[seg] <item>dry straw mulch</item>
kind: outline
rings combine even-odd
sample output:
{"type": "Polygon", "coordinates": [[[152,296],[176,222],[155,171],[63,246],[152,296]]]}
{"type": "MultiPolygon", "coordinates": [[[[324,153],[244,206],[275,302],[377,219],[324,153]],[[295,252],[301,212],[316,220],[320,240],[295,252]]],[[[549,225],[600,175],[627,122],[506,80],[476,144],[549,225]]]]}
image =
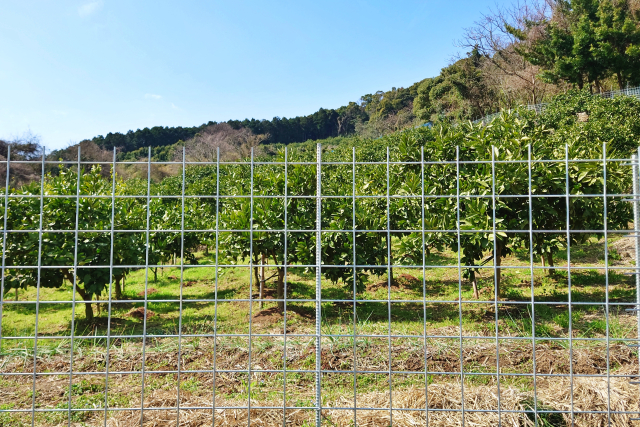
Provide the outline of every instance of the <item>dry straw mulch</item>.
{"type": "MultiPolygon", "coordinates": [[[[572,394],[570,379],[565,377],[547,377],[543,374],[569,374],[568,349],[550,345],[538,345],[536,353],[537,389],[538,410],[572,411],[572,403],[574,412],[595,411],[604,413],[575,415],[573,425],[580,427],[607,426],[619,427],[633,425],[629,415],[615,413],[640,410],[640,395],[637,386],[629,384],[629,378],[606,378],[607,363],[605,347],[574,348],[573,373],[579,375],[592,374],[600,377],[574,377],[572,394]],[[610,402],[611,424],[606,413],[610,402]]],[[[215,409],[191,409],[187,407],[212,407],[213,377],[204,374],[184,374],[184,378],[200,375],[198,391],[181,391],[179,421],[177,410],[158,410],[153,408],[175,407],[177,397],[172,375],[166,375],[167,387],[160,384],[146,390],[143,427],[185,426],[189,427],[212,426],[215,417],[215,426],[247,426],[249,412],[245,409],[215,409]]],[[[430,426],[462,426],[461,410],[462,404],[460,384],[453,375],[434,380],[428,387],[428,412],[407,410],[427,407],[424,387],[393,388],[393,426],[425,426],[428,420],[430,426]]],[[[499,424],[497,411],[498,403],[496,383],[486,385],[470,384],[465,377],[464,409],[478,412],[465,412],[464,426],[491,426],[499,424]]],[[[522,412],[533,410],[534,396],[530,379],[525,379],[526,385],[515,386],[502,383],[499,404],[502,411],[501,420],[503,426],[534,426],[533,417],[522,412]]],[[[325,426],[353,426],[354,411],[331,408],[353,408],[353,395],[349,392],[340,394],[336,389],[327,393],[339,396],[336,401],[327,402],[322,414],[325,426]]],[[[67,402],[68,377],[49,376],[37,382],[38,402],[41,407],[54,407],[67,402]]],[[[2,378],[6,381],[0,389],[0,403],[12,402],[19,407],[31,407],[31,396],[23,392],[32,388],[32,376],[2,378]]],[[[531,372],[532,354],[525,345],[501,346],[501,372],[531,372]]],[[[608,350],[612,375],[638,375],[638,359],[630,348],[623,345],[612,345],[608,350]]],[[[215,405],[245,407],[248,401],[229,397],[241,392],[240,375],[220,374],[217,379],[218,392],[215,405]]],[[[476,372],[495,370],[495,347],[484,344],[466,347],[463,356],[466,367],[475,366],[476,372]]],[[[428,366],[430,371],[453,372],[459,369],[460,354],[457,346],[440,349],[430,348],[428,366]]],[[[392,363],[392,368],[413,371],[424,370],[424,351],[420,348],[398,346],[393,348],[394,355],[404,355],[402,359],[392,363]]],[[[206,369],[214,358],[209,344],[193,349],[184,349],[180,366],[184,369],[206,369]]],[[[141,367],[141,355],[128,348],[122,348],[111,355],[111,371],[133,371],[141,367]]],[[[114,375],[109,382],[110,395],[126,398],[140,395],[141,387],[124,375],[114,375]]],[[[360,409],[356,411],[357,426],[386,427],[391,423],[389,410],[373,411],[360,409]]],[[[283,409],[251,409],[251,425],[261,426],[284,425],[283,409]]],[[[375,392],[357,393],[358,408],[389,408],[389,390],[385,387],[375,392]]],[[[243,367],[248,355],[245,348],[226,349],[218,348],[218,369],[232,369],[236,364],[243,367]]],[[[106,424],[111,427],[140,427],[140,411],[109,411],[106,424]]],[[[173,351],[147,352],[147,368],[168,369],[177,366],[177,353],[173,351]]],[[[286,409],[286,426],[313,425],[315,414],[313,410],[286,409]]],[[[93,353],[74,358],[74,371],[93,371],[104,362],[104,354],[93,353]]],[[[313,381],[309,378],[287,388],[289,399],[294,392],[297,399],[310,402],[314,400],[313,381]]],[[[68,368],[68,355],[38,359],[38,371],[61,372],[68,368]]],[[[358,360],[367,367],[383,371],[376,354],[388,354],[377,347],[363,348],[358,360]]],[[[33,359],[15,358],[1,364],[0,372],[27,372],[33,369],[33,359]]],[[[323,369],[331,369],[349,358],[352,350],[335,350],[323,355],[323,369]]],[[[279,354],[275,349],[255,353],[253,362],[260,363],[263,369],[280,369],[274,362],[279,354]]],[[[313,355],[313,351],[298,349],[289,352],[288,368],[298,368],[313,355]]],[[[553,425],[571,425],[571,414],[554,414],[545,418],[553,425]]],[[[282,400],[276,396],[269,399],[252,401],[252,406],[265,407],[282,405],[282,400]]],[[[103,425],[102,412],[94,412],[81,426],[103,425]]]]}
{"type": "MultiPolygon", "coordinates": [[[[611,378],[609,388],[606,378],[588,378],[580,377],[573,380],[573,408],[575,412],[588,411],[602,411],[606,413],[575,415],[574,425],[578,427],[620,427],[633,425],[629,415],[614,413],[638,409],[639,397],[637,387],[630,385],[625,378],[611,378]],[[610,425],[606,415],[609,395],[612,413],[610,425]]],[[[428,422],[432,426],[454,427],[462,426],[460,385],[453,383],[430,384],[428,391],[429,412],[393,410],[393,426],[407,427],[424,426],[428,422]],[[449,409],[454,411],[437,411],[449,409]]],[[[570,381],[566,378],[538,379],[538,408],[571,411],[570,381]]],[[[497,390],[495,386],[466,386],[464,396],[465,410],[495,411],[498,405],[497,390]]],[[[519,390],[513,387],[503,387],[500,394],[502,411],[524,411],[533,409],[533,393],[519,390]]],[[[424,388],[412,388],[393,392],[393,407],[399,409],[424,409],[426,405],[424,388]]],[[[215,426],[247,426],[248,411],[244,409],[216,409],[215,414],[215,426]]],[[[188,427],[212,426],[213,417],[212,410],[195,410],[181,409],[179,426],[188,427]]],[[[388,427],[391,422],[389,411],[375,411],[357,410],[357,425],[361,427],[388,427]]],[[[151,411],[144,413],[144,427],[178,426],[176,411],[151,411]]],[[[282,409],[260,410],[252,409],[251,414],[251,425],[268,426],[283,424],[283,413],[282,409]]],[[[323,413],[323,424],[329,426],[353,426],[354,411],[327,409],[323,413]]],[[[465,412],[465,426],[494,426],[498,424],[498,412],[465,412]]],[[[389,406],[389,391],[362,394],[357,397],[358,407],[381,408],[389,406]]],[[[107,424],[111,427],[132,427],[140,425],[140,411],[113,413],[107,424]]],[[[502,426],[522,427],[536,425],[531,418],[524,413],[501,413],[502,426]]],[[[286,425],[300,426],[313,421],[314,412],[291,409],[287,411],[286,425]]],[[[175,394],[160,392],[150,397],[149,407],[175,406],[175,394]]],[[[185,406],[210,406],[210,400],[186,397],[185,406]]],[[[332,407],[353,407],[353,399],[344,398],[337,402],[333,402],[332,407]]],[[[245,406],[247,401],[221,401],[217,399],[219,405],[230,406],[245,406]]],[[[555,417],[562,417],[565,425],[571,425],[571,414],[562,414],[555,417]]],[[[251,405],[258,406],[278,405],[273,402],[255,402],[251,405]]]]}

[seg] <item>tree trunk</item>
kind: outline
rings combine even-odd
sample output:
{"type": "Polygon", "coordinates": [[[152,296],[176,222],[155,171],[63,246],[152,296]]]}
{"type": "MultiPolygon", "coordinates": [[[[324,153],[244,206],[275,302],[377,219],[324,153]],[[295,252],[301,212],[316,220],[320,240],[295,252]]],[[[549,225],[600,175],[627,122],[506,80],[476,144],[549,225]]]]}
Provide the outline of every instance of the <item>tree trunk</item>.
{"type": "Polygon", "coordinates": [[[85,302],[85,315],[86,319],[88,322],[92,322],[94,318],[92,306],[92,303],[91,305],[92,300],[91,295],[87,294],[81,287],[77,286],[76,287],[76,291],[78,292],[85,302]]]}
{"type": "Polygon", "coordinates": [[[391,240],[389,234],[387,234],[386,240],[388,251],[389,256],[388,265],[389,263],[388,271],[389,281],[390,285],[393,285],[394,281],[393,269],[391,266],[393,263],[393,257],[391,247],[391,240]]]}
{"type": "Polygon", "coordinates": [[[548,252],[547,257],[549,268],[548,273],[549,271],[549,275],[551,275],[555,274],[555,270],[554,265],[553,256],[552,252],[548,252]]]}
{"type": "Polygon", "coordinates": [[[620,72],[617,72],[616,75],[618,81],[619,89],[619,90],[623,90],[624,88],[624,83],[622,75],[620,72]]]}
{"type": "Polygon", "coordinates": [[[115,278],[115,282],[114,286],[115,290],[115,299],[118,300],[122,300],[122,291],[121,287],[120,282],[123,276],[119,276],[115,278]]]}
{"type": "Polygon", "coordinates": [[[85,303],[85,316],[87,321],[89,322],[93,322],[94,317],[93,312],[91,301],[90,299],[88,303],[85,303]]]}
{"type": "Polygon", "coordinates": [[[545,262],[545,254],[543,253],[541,253],[541,261],[543,269],[543,275],[547,271],[545,267],[546,267],[545,262]]]}
{"type": "Polygon", "coordinates": [[[156,268],[152,268],[152,270],[154,274],[154,283],[157,282],[157,266],[156,268]]]}
{"type": "Polygon", "coordinates": [[[473,288],[473,292],[474,298],[475,300],[479,300],[479,296],[477,284],[477,278],[474,272],[471,275],[471,281],[473,288]]]}
{"type": "Polygon", "coordinates": [[[209,255],[209,246],[207,245],[205,245],[204,255],[207,256],[209,255]]]}
{"type": "MultiPolygon", "coordinates": [[[[284,290],[284,286],[285,268],[283,267],[276,267],[277,271],[277,300],[278,298],[277,306],[280,311],[284,311],[284,300],[286,297],[284,290]]],[[[272,251],[272,257],[275,265],[279,265],[278,260],[275,251],[272,251]]]]}
{"type": "Polygon", "coordinates": [[[495,267],[496,265],[495,274],[495,298],[498,299],[500,298],[500,293],[501,271],[500,267],[501,263],[501,257],[502,245],[499,243],[497,243],[495,249],[496,250],[495,257],[495,267]]]}
{"type": "Polygon", "coordinates": [[[278,274],[277,279],[277,295],[278,301],[277,305],[279,310],[284,311],[284,301],[285,297],[284,290],[284,267],[277,267],[278,274]]]}
{"type": "MultiPolygon", "coordinates": [[[[94,318],[92,306],[91,302],[92,300],[92,296],[84,291],[86,290],[76,284],[75,289],[85,302],[85,317],[88,322],[92,322],[94,318]]],[[[69,269],[62,269],[62,272],[67,279],[73,286],[74,280],[74,276],[69,269]]]]}
{"type": "Polygon", "coordinates": [[[265,282],[265,277],[266,279],[265,273],[266,255],[262,253],[261,264],[260,273],[261,277],[260,284],[260,299],[259,308],[262,309],[263,307],[264,290],[265,282]]]}
{"type": "Polygon", "coordinates": [[[255,262],[254,265],[254,273],[255,283],[258,284],[260,283],[260,281],[258,269],[257,262],[255,262]]]}
{"type": "Polygon", "coordinates": [[[15,289],[15,301],[18,301],[19,297],[18,288],[17,286],[15,289]]]}

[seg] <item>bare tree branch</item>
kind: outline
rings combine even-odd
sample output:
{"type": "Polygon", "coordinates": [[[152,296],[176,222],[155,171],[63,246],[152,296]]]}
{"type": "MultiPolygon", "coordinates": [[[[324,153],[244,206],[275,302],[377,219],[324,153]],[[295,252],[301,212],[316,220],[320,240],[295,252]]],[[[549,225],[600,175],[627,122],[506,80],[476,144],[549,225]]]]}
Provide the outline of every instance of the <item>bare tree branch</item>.
{"type": "Polygon", "coordinates": [[[556,87],[542,81],[538,76],[541,70],[527,62],[517,51],[521,45],[535,42],[542,34],[545,23],[552,19],[556,8],[556,0],[518,0],[509,7],[499,7],[482,15],[481,19],[475,22],[475,26],[465,29],[463,40],[457,41],[457,46],[469,49],[477,49],[480,54],[487,58],[486,65],[483,70],[488,83],[494,87],[502,96],[502,102],[508,106],[524,102],[537,103],[547,94],[557,91],[556,87]],[[512,32],[508,31],[509,26],[527,35],[525,40],[518,39],[512,32]]]}
{"type": "Polygon", "coordinates": [[[264,141],[268,139],[268,135],[254,135],[249,129],[245,128],[235,129],[227,123],[221,123],[215,125],[209,126],[202,132],[197,134],[195,137],[185,142],[185,148],[187,161],[215,161],[217,157],[217,151],[220,150],[221,159],[226,160],[235,160],[248,157],[251,152],[251,148],[257,147],[264,141]]]}

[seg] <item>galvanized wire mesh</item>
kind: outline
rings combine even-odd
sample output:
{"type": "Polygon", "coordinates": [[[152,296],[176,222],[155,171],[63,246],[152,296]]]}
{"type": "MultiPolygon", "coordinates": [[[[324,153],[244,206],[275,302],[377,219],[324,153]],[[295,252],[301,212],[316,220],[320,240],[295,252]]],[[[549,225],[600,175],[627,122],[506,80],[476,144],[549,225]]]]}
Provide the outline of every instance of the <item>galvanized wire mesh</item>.
{"type": "MultiPolygon", "coordinates": [[[[556,415],[566,424],[626,425],[638,412],[637,401],[629,397],[629,380],[637,377],[638,309],[640,224],[637,159],[572,159],[565,149],[565,159],[532,159],[530,148],[527,159],[505,161],[494,158],[462,162],[458,151],[454,161],[394,161],[371,162],[352,161],[323,161],[321,145],[317,145],[316,162],[282,161],[220,162],[186,162],[151,162],[117,162],[114,151],[113,170],[123,165],[146,168],[146,194],[131,195],[117,194],[116,174],[112,174],[110,194],[82,195],[78,173],[75,195],[45,193],[45,171],[50,164],[89,169],[95,162],[61,162],[40,161],[40,195],[10,192],[11,157],[6,162],[0,319],[0,376],[5,392],[0,404],[0,425],[72,425],[79,421],[94,425],[266,425],[274,423],[308,425],[413,425],[421,423],[437,425],[494,424],[543,425],[556,415]],[[248,233],[251,255],[254,251],[254,235],[261,233],[307,233],[315,262],[289,263],[288,237],[284,239],[284,263],[268,265],[285,269],[283,308],[276,333],[258,325],[263,304],[277,304],[280,299],[255,297],[254,256],[233,264],[221,257],[220,236],[224,233],[248,233]],[[500,232],[516,233],[532,242],[538,233],[566,235],[566,262],[552,267],[566,275],[567,295],[542,297],[535,292],[545,267],[536,259],[532,243],[518,264],[464,265],[460,243],[464,234],[489,233],[495,243],[500,232]],[[346,233],[356,242],[358,233],[382,233],[390,243],[399,232],[418,232],[423,249],[428,233],[451,233],[457,242],[452,264],[435,263],[425,249],[414,263],[392,262],[391,243],[386,246],[386,263],[359,263],[356,243],[351,246],[352,258],[339,265],[324,262],[323,233],[346,233]],[[43,205],[50,197],[75,200],[75,227],[64,232],[73,233],[74,243],[69,249],[71,264],[44,265],[45,235],[62,231],[43,229],[43,205]],[[26,231],[7,228],[12,199],[32,199],[39,201],[37,236],[37,265],[7,265],[5,256],[13,236],[26,231]],[[111,279],[116,269],[142,270],[144,287],[138,298],[114,299],[114,280],[110,279],[105,299],[88,302],[77,298],[78,273],[108,267],[111,279]],[[180,228],[163,228],[162,232],[180,234],[180,260],[161,265],[150,262],[150,240],[155,232],[149,207],[155,200],[177,199],[180,204],[180,228]],[[475,266],[497,285],[497,271],[524,271],[530,296],[502,299],[497,294],[481,300],[464,296],[468,284],[463,271],[475,266]],[[551,230],[535,229],[532,218],[536,198],[565,199],[565,227],[551,230]],[[602,229],[574,229],[569,207],[572,199],[595,198],[603,200],[602,229]],[[114,259],[114,235],[135,232],[145,234],[144,264],[118,265],[114,259]],[[98,232],[110,235],[109,265],[78,265],[79,249],[85,234],[98,232]],[[117,199],[144,198],[146,207],[145,228],[134,230],[118,229],[115,222],[117,199]],[[42,299],[41,272],[65,267],[72,276],[69,300],[42,299]],[[499,227],[495,204],[502,198],[521,198],[528,209],[530,222],[513,229],[499,227]],[[591,194],[576,193],[569,178],[570,167],[596,163],[602,170],[602,192],[591,194]],[[37,270],[36,290],[27,300],[11,301],[4,287],[10,270],[37,270]],[[566,190],[557,194],[538,194],[532,181],[532,168],[541,164],[560,164],[567,173],[556,177],[566,190]],[[221,203],[228,199],[250,200],[248,229],[222,229],[219,222],[221,203]],[[254,227],[255,200],[283,199],[283,228],[263,230],[254,227]],[[573,261],[571,234],[597,234],[602,241],[602,264],[573,261]],[[461,200],[476,197],[491,201],[493,219],[487,228],[465,228],[461,200]],[[191,233],[212,233],[213,263],[191,265],[186,263],[185,236],[191,233]],[[100,228],[79,227],[81,199],[109,199],[111,221],[100,228]],[[457,178],[454,194],[425,194],[425,168],[444,165],[453,169],[457,178]],[[456,228],[427,229],[424,218],[441,213],[425,211],[426,199],[455,200],[456,228]],[[420,194],[391,194],[390,169],[395,166],[415,166],[421,175],[420,194]],[[161,165],[180,167],[180,195],[152,195],[152,168],[161,165]],[[390,216],[392,202],[416,199],[421,205],[419,230],[392,227],[390,216]],[[187,194],[185,174],[189,166],[214,166],[216,180],[214,194],[187,194]],[[249,170],[250,194],[220,194],[220,168],[238,165],[249,170]],[[356,205],[363,199],[380,199],[386,206],[386,228],[366,229],[356,217],[356,205]],[[380,269],[386,271],[386,297],[364,297],[356,291],[358,269],[380,269]],[[528,168],[528,181],[522,194],[501,193],[498,167],[516,162],[528,168]],[[478,166],[489,167],[491,180],[484,195],[461,195],[460,169],[478,166]],[[179,270],[179,293],[173,297],[153,298],[150,273],[159,267],[179,270]],[[323,204],[333,199],[348,199],[353,206],[351,223],[338,228],[323,229],[323,204]],[[215,201],[215,222],[207,229],[187,228],[189,199],[215,201]],[[263,165],[281,166],[285,184],[279,194],[265,194],[254,186],[254,172],[263,165]],[[634,231],[608,228],[608,202],[613,200],[634,203],[634,231]],[[196,268],[213,268],[213,295],[185,296],[186,273],[196,268]],[[118,331],[112,312],[120,304],[141,304],[141,332],[118,331]],[[297,229],[286,204],[291,199],[309,199],[315,204],[315,227],[297,229]],[[177,332],[157,331],[147,314],[158,304],[171,304],[178,311],[177,332]],[[375,193],[355,189],[360,169],[373,166],[385,169],[385,193],[375,193]],[[221,296],[222,272],[247,268],[248,295],[221,296]],[[306,296],[290,297],[290,269],[312,268],[315,289],[306,296]],[[57,305],[71,311],[70,328],[42,334],[38,322],[57,305]],[[306,195],[290,194],[288,182],[291,166],[309,166],[313,191],[306,195]],[[322,274],[331,268],[353,270],[351,298],[336,293],[322,274]],[[571,281],[579,272],[590,272],[601,288],[601,300],[579,298],[571,281]],[[199,305],[214,305],[214,314],[204,330],[185,329],[185,309],[199,305]],[[610,239],[628,235],[635,242],[634,262],[611,263],[610,239]],[[105,306],[106,314],[88,332],[78,333],[79,308],[87,303],[105,306]],[[576,311],[584,307],[596,307],[603,333],[576,332],[576,311]],[[394,269],[423,275],[414,285],[421,297],[402,295],[389,273],[394,269]],[[563,332],[551,333],[539,323],[535,313],[547,313],[550,307],[568,312],[563,332]],[[629,168],[628,192],[608,193],[608,164],[629,168]],[[387,330],[365,327],[358,307],[365,304],[386,305],[386,318],[377,322],[387,330]],[[450,270],[456,275],[457,298],[437,296],[437,275],[450,270]],[[341,167],[338,179],[352,182],[351,194],[323,194],[323,181],[336,172],[341,167]],[[413,303],[421,333],[411,333],[399,326],[398,313],[413,303]],[[221,325],[220,308],[225,304],[247,312],[246,323],[221,325]],[[525,309],[531,332],[506,333],[504,324],[525,309]],[[484,312],[482,333],[471,333],[466,318],[471,306],[484,312]],[[351,324],[338,326],[324,314],[335,307],[348,313],[351,324]],[[82,378],[98,380],[100,400],[82,401],[83,394],[97,394],[82,378]],[[265,368],[264,345],[278,349],[270,366],[265,368]],[[66,349],[48,360],[46,352],[57,342],[64,342],[66,349]],[[32,333],[20,333],[20,322],[34,315],[32,333]],[[566,366],[557,367],[548,354],[566,354],[566,366]],[[629,319],[635,324],[621,333],[611,332],[629,319]],[[505,362],[516,352],[528,354],[517,363],[505,362]],[[211,339],[211,347],[205,350],[194,340],[211,339]],[[126,352],[139,351],[141,359],[133,362],[126,352]],[[453,347],[457,360],[443,359],[453,347]],[[578,359],[590,356],[590,369],[578,359]],[[161,359],[175,359],[172,370],[161,359]],[[55,384],[57,391],[49,393],[45,384],[55,384]],[[361,362],[374,359],[385,361],[378,365],[361,362]],[[445,327],[437,327],[446,316],[450,323],[445,327]],[[193,379],[207,378],[190,389],[193,379]],[[634,276],[633,283],[624,280],[624,273],[634,276]],[[585,398],[600,401],[585,407],[585,398]],[[314,326],[289,328],[294,323],[314,326]],[[29,401],[17,396],[28,391],[29,401]],[[469,357],[475,351],[485,360],[469,357]],[[232,340],[243,340],[235,348],[232,340]]],[[[497,244],[489,251],[498,258],[497,244]]]]}
{"type": "MultiPolygon", "coordinates": [[[[620,90],[602,92],[600,93],[595,93],[594,96],[600,96],[604,98],[614,98],[620,96],[632,96],[640,99],[640,87],[633,87],[620,90]]],[[[539,103],[537,104],[529,104],[524,107],[528,110],[534,111],[538,114],[544,112],[547,107],[548,103],[539,103]]],[[[497,112],[485,116],[481,118],[474,121],[474,123],[490,123],[494,119],[500,116],[503,112],[497,112]]]]}

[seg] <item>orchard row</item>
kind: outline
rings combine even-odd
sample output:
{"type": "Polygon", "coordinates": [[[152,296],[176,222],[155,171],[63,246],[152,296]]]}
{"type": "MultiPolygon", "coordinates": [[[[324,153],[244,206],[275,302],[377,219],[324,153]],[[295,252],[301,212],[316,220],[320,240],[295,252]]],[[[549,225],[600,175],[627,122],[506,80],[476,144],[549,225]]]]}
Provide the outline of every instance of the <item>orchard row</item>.
{"type": "MultiPolygon", "coordinates": [[[[362,292],[369,274],[392,274],[388,265],[422,265],[430,251],[449,249],[459,254],[465,280],[470,280],[478,297],[475,276],[479,265],[492,261],[496,266],[517,247],[526,247],[553,266],[553,255],[568,245],[588,239],[592,234],[571,231],[625,229],[631,219],[630,204],[621,200],[631,189],[631,169],[627,162],[604,160],[628,155],[596,139],[575,135],[563,145],[553,141],[548,130],[523,116],[514,114],[501,117],[488,126],[470,124],[410,130],[358,147],[326,147],[322,161],[346,163],[321,165],[321,223],[322,273],[328,281],[343,281],[347,288],[362,292]],[[393,144],[388,151],[381,143],[393,144]],[[356,264],[363,268],[344,268],[356,264]]],[[[301,149],[282,151],[268,162],[233,164],[191,165],[158,183],[137,179],[123,180],[113,170],[108,177],[98,165],[81,171],[67,165],[45,175],[44,181],[9,189],[8,206],[3,198],[0,212],[6,225],[4,291],[29,287],[61,287],[66,278],[85,302],[112,289],[114,299],[122,299],[121,281],[133,269],[175,263],[198,263],[193,253],[203,246],[214,249],[219,264],[248,263],[259,264],[266,259],[277,269],[277,299],[284,300],[284,265],[316,265],[317,174],[314,151],[301,149]]],[[[496,270],[496,295],[500,295],[500,268],[496,270]]],[[[91,304],[85,304],[87,319],[93,316],[91,304]]]]}

